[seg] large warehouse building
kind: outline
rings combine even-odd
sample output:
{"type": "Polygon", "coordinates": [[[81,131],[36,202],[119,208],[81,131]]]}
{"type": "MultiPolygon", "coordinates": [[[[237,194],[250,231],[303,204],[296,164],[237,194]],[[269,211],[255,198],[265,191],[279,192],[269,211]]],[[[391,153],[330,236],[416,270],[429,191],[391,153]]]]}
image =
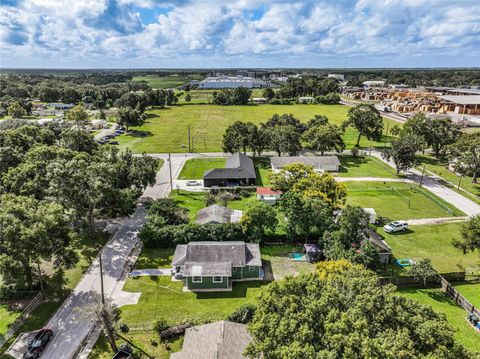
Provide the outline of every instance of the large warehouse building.
{"type": "Polygon", "coordinates": [[[219,75],[212,77],[208,77],[202,81],[198,82],[198,89],[210,89],[233,88],[237,88],[241,87],[250,88],[263,88],[271,86],[271,82],[251,77],[240,76],[232,76],[219,75]]]}

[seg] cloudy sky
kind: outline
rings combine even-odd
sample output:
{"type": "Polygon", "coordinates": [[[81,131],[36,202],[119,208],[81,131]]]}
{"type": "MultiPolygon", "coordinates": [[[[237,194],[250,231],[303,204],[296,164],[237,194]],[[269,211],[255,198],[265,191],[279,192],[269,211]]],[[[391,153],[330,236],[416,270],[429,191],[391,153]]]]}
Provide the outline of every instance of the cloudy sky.
{"type": "Polygon", "coordinates": [[[0,0],[0,67],[53,68],[79,68],[254,67],[425,67],[480,66],[480,0],[330,0],[320,1],[226,0],[172,1],[150,0],[0,0]]]}

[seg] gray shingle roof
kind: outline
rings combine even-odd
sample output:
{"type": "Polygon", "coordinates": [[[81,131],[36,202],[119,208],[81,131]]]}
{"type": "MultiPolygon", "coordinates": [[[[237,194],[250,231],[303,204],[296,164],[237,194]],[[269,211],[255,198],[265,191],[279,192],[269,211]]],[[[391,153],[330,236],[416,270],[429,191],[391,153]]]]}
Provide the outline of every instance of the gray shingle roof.
{"type": "Polygon", "coordinates": [[[231,222],[231,218],[234,211],[226,207],[221,206],[217,204],[215,204],[202,209],[197,212],[196,221],[197,224],[218,223],[227,223],[231,222]]]}
{"type": "Polygon", "coordinates": [[[205,172],[203,179],[236,179],[251,178],[255,179],[256,177],[253,161],[247,156],[239,152],[238,152],[226,158],[226,164],[225,168],[216,168],[205,172]]]}
{"type": "Polygon", "coordinates": [[[232,276],[232,263],[229,261],[225,262],[185,262],[183,273],[184,273],[184,276],[228,276],[228,277],[232,276]]]}
{"type": "Polygon", "coordinates": [[[271,159],[271,164],[277,168],[281,168],[287,165],[295,163],[299,163],[312,166],[317,169],[321,169],[326,165],[340,165],[340,162],[337,156],[334,155],[330,156],[313,156],[309,157],[305,156],[295,156],[273,157],[271,159]]]}
{"type": "Polygon", "coordinates": [[[172,353],[170,359],[244,359],[243,353],[252,338],[247,330],[247,325],[225,321],[221,321],[204,325],[188,328],[185,333],[183,347],[182,351],[176,353],[172,353]]]}
{"type": "Polygon", "coordinates": [[[173,266],[182,266],[187,264],[192,265],[211,263],[220,263],[229,262],[231,266],[239,267],[247,265],[256,266],[261,266],[261,261],[259,245],[254,243],[245,243],[241,241],[228,241],[224,242],[203,241],[199,242],[191,242],[186,245],[177,245],[172,263],[173,266]]]}
{"type": "Polygon", "coordinates": [[[392,253],[390,246],[386,243],[380,235],[374,231],[370,229],[367,229],[368,233],[368,240],[377,248],[380,253],[392,253]]]}

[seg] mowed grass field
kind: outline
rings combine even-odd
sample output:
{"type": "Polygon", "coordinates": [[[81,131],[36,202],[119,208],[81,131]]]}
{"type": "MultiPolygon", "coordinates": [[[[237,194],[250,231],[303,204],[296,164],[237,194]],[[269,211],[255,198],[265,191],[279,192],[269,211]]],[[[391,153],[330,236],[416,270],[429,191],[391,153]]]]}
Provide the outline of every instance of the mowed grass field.
{"type": "MultiPolygon", "coordinates": [[[[480,258],[477,253],[469,253],[465,254],[452,244],[452,240],[460,238],[460,233],[461,223],[446,223],[434,225],[410,225],[408,231],[396,234],[387,234],[381,229],[378,230],[392,249],[393,254],[396,259],[408,258],[417,261],[423,258],[427,258],[431,259],[433,267],[440,273],[444,273],[464,271],[469,267],[477,267],[480,263],[480,258]]],[[[399,267],[393,264],[398,272],[407,272],[399,267]]]]}
{"type": "Polygon", "coordinates": [[[224,168],[226,160],[225,158],[195,158],[186,161],[179,176],[179,180],[196,179],[202,179],[205,171],[210,170],[216,168],[224,168]]]}
{"type": "MultiPolygon", "coordinates": [[[[140,133],[124,134],[116,138],[122,148],[129,147],[134,153],[146,153],[184,152],[188,141],[188,126],[190,126],[194,152],[222,152],[222,139],[226,128],[236,121],[250,121],[257,124],[265,122],[276,113],[281,114],[290,113],[303,121],[307,121],[317,115],[326,115],[332,123],[340,125],[346,118],[349,107],[341,105],[266,105],[227,106],[209,105],[184,105],[147,111],[148,119],[144,125],[131,128],[143,132],[143,138],[140,133]]],[[[346,147],[351,147],[356,143],[357,131],[349,127],[345,134],[346,147]]],[[[377,143],[371,142],[364,138],[361,143],[362,146],[384,146],[384,141],[377,143]]]]}
{"type": "Polygon", "coordinates": [[[465,319],[467,315],[466,311],[449,298],[439,289],[399,288],[398,293],[403,296],[417,301],[423,304],[431,306],[436,311],[445,315],[447,320],[452,327],[456,330],[455,337],[460,342],[468,349],[475,351],[480,351],[480,335],[465,319]]]}
{"type": "Polygon", "coordinates": [[[366,208],[374,208],[377,213],[377,217],[384,217],[385,221],[396,220],[404,220],[426,218],[439,218],[453,216],[460,216],[465,215],[461,211],[431,193],[407,183],[391,182],[343,182],[347,187],[347,203],[360,206],[366,208]],[[448,207],[451,212],[447,212],[448,207]]]}

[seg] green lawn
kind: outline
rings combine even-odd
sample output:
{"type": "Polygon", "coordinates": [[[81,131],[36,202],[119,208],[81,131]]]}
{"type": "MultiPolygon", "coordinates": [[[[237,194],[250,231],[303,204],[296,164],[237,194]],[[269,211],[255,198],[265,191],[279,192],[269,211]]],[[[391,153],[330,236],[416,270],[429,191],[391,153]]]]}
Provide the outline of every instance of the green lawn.
{"type": "Polygon", "coordinates": [[[216,168],[221,168],[225,167],[226,158],[194,158],[186,161],[179,176],[179,180],[196,179],[202,179],[205,171],[210,170],[216,168]]]}
{"type": "Polygon", "coordinates": [[[345,182],[348,191],[347,196],[347,203],[363,207],[375,209],[378,217],[383,217],[389,220],[428,218],[434,218],[454,216],[461,216],[463,213],[431,193],[407,183],[377,182],[345,182]],[[446,210],[451,209],[451,213],[446,210]]]}
{"type": "Polygon", "coordinates": [[[368,156],[358,157],[346,155],[337,155],[341,163],[341,169],[336,175],[340,177],[369,177],[392,178],[398,178],[394,169],[383,162],[374,157],[368,156]]]}
{"type": "MultiPolygon", "coordinates": [[[[452,245],[452,240],[460,237],[460,231],[461,223],[445,223],[447,224],[410,226],[407,232],[396,234],[387,234],[381,229],[378,231],[385,239],[392,249],[394,257],[398,259],[403,258],[409,258],[415,260],[423,258],[430,258],[435,269],[441,273],[456,272],[465,270],[468,266],[478,266],[480,263],[480,258],[478,253],[471,253],[463,254],[463,252],[452,245]]],[[[399,266],[392,264],[398,272],[408,273],[406,270],[401,271],[399,266]]]]}
{"type": "Polygon", "coordinates": [[[21,311],[10,311],[7,305],[0,305],[0,335],[6,333],[8,329],[10,324],[14,322],[18,317],[20,315],[21,311]]]}
{"type": "MultiPolygon", "coordinates": [[[[448,159],[437,159],[430,155],[418,156],[423,164],[418,168],[421,170],[425,164],[426,169],[440,176],[454,185],[454,189],[456,189],[459,183],[461,188],[469,192],[472,195],[468,196],[468,197],[480,204],[480,183],[472,183],[472,177],[464,176],[460,182],[460,177],[453,172],[448,169],[448,159]]],[[[465,195],[465,194],[462,190],[458,193],[465,195]]]]}
{"type": "Polygon", "coordinates": [[[467,313],[452,300],[445,296],[440,289],[429,289],[407,288],[399,288],[398,293],[408,298],[416,300],[421,303],[430,306],[439,313],[443,313],[452,327],[456,330],[455,337],[460,342],[467,348],[471,350],[480,351],[480,336],[470,325],[466,320],[467,313]]]}
{"type": "MultiPolygon", "coordinates": [[[[213,99],[213,92],[218,91],[213,89],[198,89],[189,91],[191,100],[190,102],[186,102],[185,99],[187,92],[185,91],[177,91],[178,96],[180,104],[207,104],[212,103],[213,99]]],[[[263,89],[252,89],[252,98],[257,97],[262,97],[263,89]]]]}
{"type": "MultiPolygon", "coordinates": [[[[205,207],[205,201],[207,194],[200,192],[191,192],[180,190],[180,192],[175,191],[170,194],[170,197],[174,199],[180,206],[186,208],[188,211],[189,217],[191,221],[195,220],[197,212],[201,209],[205,207]]],[[[239,199],[228,202],[228,207],[233,209],[245,211],[247,209],[251,206],[257,203],[256,197],[252,192],[252,195],[248,197],[243,197],[239,199]]]]}
{"type": "Polygon", "coordinates": [[[477,283],[471,282],[465,282],[467,283],[455,284],[455,288],[473,305],[477,308],[480,308],[480,283],[476,282],[477,283]]]}
{"type": "Polygon", "coordinates": [[[289,253],[298,252],[303,252],[303,246],[299,245],[283,244],[274,245],[262,246],[261,251],[262,263],[266,274],[269,270],[273,273],[275,281],[281,279],[287,276],[310,273],[315,270],[315,265],[311,263],[300,261],[293,261],[288,258],[289,253]]]}
{"type": "Polygon", "coordinates": [[[143,81],[148,83],[149,86],[153,88],[160,89],[172,88],[177,87],[192,80],[197,79],[203,78],[199,76],[186,76],[188,77],[182,76],[163,76],[163,77],[152,75],[148,76],[141,76],[133,77],[131,81],[138,82],[143,81]]]}
{"type": "MultiPolygon", "coordinates": [[[[181,152],[185,151],[183,145],[188,145],[188,125],[190,125],[194,152],[221,152],[222,138],[226,128],[235,121],[250,121],[258,124],[266,121],[274,114],[292,113],[302,121],[307,121],[315,115],[320,114],[328,116],[331,123],[341,124],[346,118],[349,107],[341,105],[266,105],[227,106],[209,105],[183,105],[161,109],[147,110],[148,118],[144,125],[133,128],[141,132],[124,134],[116,138],[122,148],[128,147],[135,153],[145,152],[150,153],[181,152]]],[[[347,147],[351,147],[356,141],[357,131],[349,127],[346,132],[345,137],[347,147]]],[[[361,144],[365,146],[373,145],[384,146],[384,141],[377,143],[363,139],[361,144]]]]}

